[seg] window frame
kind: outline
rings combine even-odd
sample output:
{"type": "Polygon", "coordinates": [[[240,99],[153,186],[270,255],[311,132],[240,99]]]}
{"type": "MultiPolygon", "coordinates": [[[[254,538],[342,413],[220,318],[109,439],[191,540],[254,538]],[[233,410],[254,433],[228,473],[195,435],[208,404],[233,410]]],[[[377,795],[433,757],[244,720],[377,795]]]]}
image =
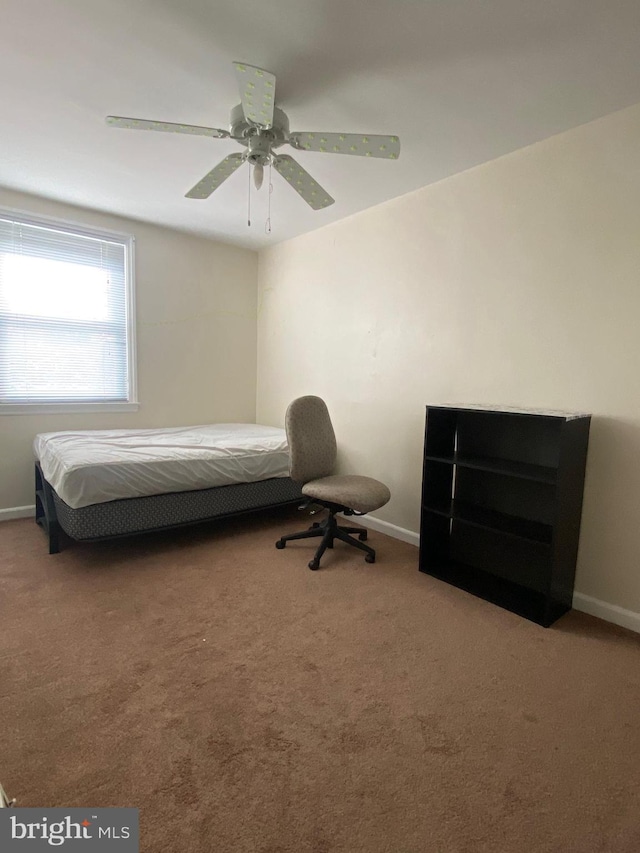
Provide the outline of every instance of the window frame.
{"type": "Polygon", "coordinates": [[[95,228],[76,221],[42,215],[34,215],[27,211],[0,206],[0,217],[10,218],[26,225],[55,229],[75,235],[123,243],[125,250],[125,293],[126,315],[127,367],[129,398],[126,402],[83,402],[79,401],[61,402],[45,402],[41,401],[12,403],[0,402],[0,415],[49,414],[68,414],[88,412],[103,412],[108,413],[137,411],[139,407],[137,384],[137,351],[135,305],[135,239],[133,235],[104,228],[95,228]]]}

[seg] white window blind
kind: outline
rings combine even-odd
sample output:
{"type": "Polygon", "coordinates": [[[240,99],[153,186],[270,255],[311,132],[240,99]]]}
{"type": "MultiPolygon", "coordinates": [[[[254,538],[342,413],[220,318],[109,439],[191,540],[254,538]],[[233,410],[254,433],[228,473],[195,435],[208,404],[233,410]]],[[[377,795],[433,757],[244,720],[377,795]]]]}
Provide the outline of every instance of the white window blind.
{"type": "Polygon", "coordinates": [[[0,214],[0,404],[65,403],[122,403],[132,400],[132,344],[129,333],[129,263],[130,239],[85,233],[56,226],[6,217],[0,214]]]}

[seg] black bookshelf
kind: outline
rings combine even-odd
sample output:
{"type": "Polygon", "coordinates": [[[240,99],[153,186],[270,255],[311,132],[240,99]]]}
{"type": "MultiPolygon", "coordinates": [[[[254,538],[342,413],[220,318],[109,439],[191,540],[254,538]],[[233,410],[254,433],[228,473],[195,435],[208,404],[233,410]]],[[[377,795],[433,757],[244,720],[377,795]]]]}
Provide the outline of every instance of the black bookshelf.
{"type": "Polygon", "coordinates": [[[423,477],[419,569],[547,627],[571,608],[578,546],[590,421],[590,415],[551,412],[448,407],[427,407],[423,477]]]}

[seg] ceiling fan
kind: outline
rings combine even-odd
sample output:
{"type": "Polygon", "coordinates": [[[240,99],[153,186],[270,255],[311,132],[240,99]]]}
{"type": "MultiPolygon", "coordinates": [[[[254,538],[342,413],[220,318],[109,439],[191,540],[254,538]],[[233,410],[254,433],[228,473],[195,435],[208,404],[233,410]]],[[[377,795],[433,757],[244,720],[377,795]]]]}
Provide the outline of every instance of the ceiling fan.
{"type": "Polygon", "coordinates": [[[268,71],[240,62],[233,62],[240,91],[241,103],[231,110],[229,131],[213,128],[116,116],[107,116],[107,125],[130,129],[180,133],[218,138],[231,138],[245,147],[246,151],[229,154],[186,193],[187,198],[206,199],[246,161],[253,169],[254,184],[258,190],[262,184],[264,167],[271,164],[313,210],[319,210],[333,204],[334,200],[293,157],[275,151],[287,143],[295,149],[397,160],[400,152],[400,142],[398,136],[346,133],[290,132],[288,118],[284,111],[275,106],[276,77],[268,71]]]}

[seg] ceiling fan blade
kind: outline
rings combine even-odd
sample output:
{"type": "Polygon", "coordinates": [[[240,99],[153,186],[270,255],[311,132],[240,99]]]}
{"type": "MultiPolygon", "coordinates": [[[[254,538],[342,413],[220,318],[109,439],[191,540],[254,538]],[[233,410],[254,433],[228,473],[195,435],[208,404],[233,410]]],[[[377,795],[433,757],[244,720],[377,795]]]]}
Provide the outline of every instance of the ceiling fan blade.
{"type": "Polygon", "coordinates": [[[225,138],[229,136],[229,132],[221,129],[166,122],[139,119],[116,116],[106,116],[106,123],[110,126],[138,130],[147,130],[179,133],[217,138],[225,138]]]}
{"type": "Polygon", "coordinates": [[[249,123],[269,129],[273,123],[273,112],[275,101],[275,91],[276,79],[273,74],[265,70],[244,63],[233,62],[240,92],[243,111],[246,119],[249,123]]]}
{"type": "Polygon", "coordinates": [[[303,199],[315,210],[319,210],[329,206],[334,203],[334,199],[305,171],[295,159],[288,155],[278,155],[274,161],[274,167],[303,199]]]}
{"type": "Polygon", "coordinates": [[[188,198],[199,199],[207,199],[242,163],[245,156],[241,153],[234,153],[226,157],[219,163],[193,187],[184,196],[188,198]]]}
{"type": "Polygon", "coordinates": [[[289,142],[294,148],[326,153],[333,153],[398,160],[400,152],[400,139],[396,136],[344,133],[294,132],[289,135],[289,142]]]}

